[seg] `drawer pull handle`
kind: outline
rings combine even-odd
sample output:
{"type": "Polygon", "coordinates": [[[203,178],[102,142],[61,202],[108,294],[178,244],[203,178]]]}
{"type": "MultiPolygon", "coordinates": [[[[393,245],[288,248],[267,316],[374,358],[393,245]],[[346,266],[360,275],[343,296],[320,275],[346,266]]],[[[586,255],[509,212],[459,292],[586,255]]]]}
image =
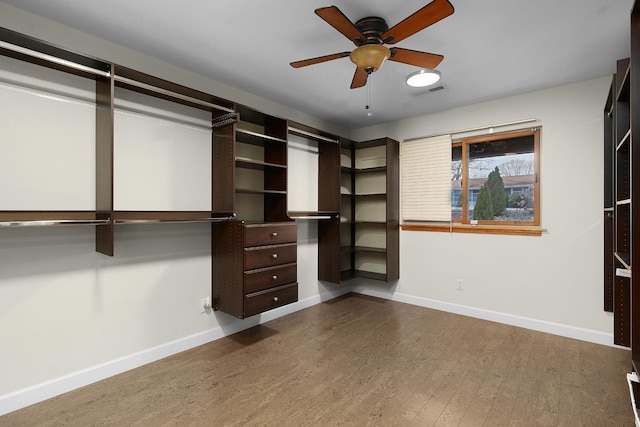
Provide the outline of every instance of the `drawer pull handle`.
{"type": "Polygon", "coordinates": [[[273,298],[274,302],[277,302],[278,301],[278,297],[276,296],[273,298]]]}
{"type": "Polygon", "coordinates": [[[277,237],[278,235],[278,233],[276,232],[272,232],[271,235],[273,237],[277,237]]]}
{"type": "Polygon", "coordinates": [[[275,259],[279,258],[278,257],[277,253],[273,253],[275,254],[272,254],[272,258],[275,259]]]}
{"type": "Polygon", "coordinates": [[[272,278],[274,281],[278,279],[278,276],[277,275],[273,275],[272,278]]]}

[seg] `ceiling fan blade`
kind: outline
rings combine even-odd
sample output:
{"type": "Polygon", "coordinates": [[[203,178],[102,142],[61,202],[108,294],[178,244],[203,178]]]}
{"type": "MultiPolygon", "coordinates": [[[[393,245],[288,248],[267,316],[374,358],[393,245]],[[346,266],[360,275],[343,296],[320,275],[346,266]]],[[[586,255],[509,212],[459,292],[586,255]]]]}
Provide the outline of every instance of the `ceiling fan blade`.
{"type": "Polygon", "coordinates": [[[417,66],[423,68],[433,69],[438,66],[444,57],[441,55],[407,49],[395,47],[390,48],[391,54],[389,60],[417,66]]]}
{"type": "Polygon", "coordinates": [[[383,33],[382,40],[388,44],[394,44],[441,20],[454,13],[454,6],[447,0],[435,0],[383,33]]]}
{"type": "Polygon", "coordinates": [[[365,86],[369,75],[365,70],[357,67],[351,84],[351,89],[353,89],[365,86]]]}
{"type": "Polygon", "coordinates": [[[349,56],[351,52],[343,52],[334,54],[317,57],[299,61],[291,62],[290,65],[295,68],[298,68],[310,65],[312,65],[345,57],[349,56]]]}
{"type": "Polygon", "coordinates": [[[344,14],[335,6],[321,8],[317,9],[316,8],[315,13],[337,30],[351,41],[357,46],[359,46],[365,42],[366,38],[344,14]]]}

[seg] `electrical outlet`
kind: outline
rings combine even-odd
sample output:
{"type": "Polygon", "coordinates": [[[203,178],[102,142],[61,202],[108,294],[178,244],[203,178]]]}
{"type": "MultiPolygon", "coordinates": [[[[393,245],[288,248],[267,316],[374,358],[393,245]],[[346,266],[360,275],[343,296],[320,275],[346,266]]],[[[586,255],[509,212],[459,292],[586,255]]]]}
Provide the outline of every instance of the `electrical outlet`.
{"type": "Polygon", "coordinates": [[[460,291],[464,289],[463,286],[463,279],[459,279],[461,278],[457,279],[457,290],[461,290],[460,291]]]}
{"type": "Polygon", "coordinates": [[[206,313],[210,311],[212,307],[211,304],[211,299],[210,297],[206,297],[206,298],[201,299],[200,306],[200,312],[202,313],[206,313]]]}

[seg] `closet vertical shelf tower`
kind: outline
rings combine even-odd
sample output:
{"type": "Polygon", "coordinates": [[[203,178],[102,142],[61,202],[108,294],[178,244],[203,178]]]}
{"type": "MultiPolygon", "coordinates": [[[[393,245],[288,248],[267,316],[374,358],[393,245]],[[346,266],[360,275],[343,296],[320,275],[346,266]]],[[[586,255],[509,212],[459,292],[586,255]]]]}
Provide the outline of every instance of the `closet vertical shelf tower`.
{"type": "Polygon", "coordinates": [[[387,138],[361,142],[355,142],[345,139],[341,139],[341,180],[339,197],[340,201],[340,219],[323,223],[319,229],[319,280],[337,283],[355,278],[363,278],[390,282],[397,281],[399,277],[399,206],[398,202],[399,182],[399,142],[387,138]]]}
{"type": "Polygon", "coordinates": [[[604,191],[604,309],[614,313],[614,344],[631,347],[632,364],[634,372],[639,372],[640,364],[640,290],[636,276],[632,271],[632,265],[640,266],[640,250],[634,247],[634,236],[638,232],[633,228],[640,224],[640,208],[634,208],[634,204],[640,200],[640,174],[634,172],[633,164],[640,164],[640,6],[636,1],[631,12],[631,58],[617,61],[616,70],[605,106],[604,133],[605,164],[604,191]]]}
{"type": "MultiPolygon", "coordinates": [[[[640,175],[637,171],[640,164],[640,5],[636,0],[633,7],[631,15],[631,60],[629,70],[629,93],[630,115],[629,119],[630,135],[628,143],[630,147],[629,160],[629,183],[630,187],[629,196],[630,223],[628,232],[629,242],[629,256],[630,262],[629,271],[633,265],[640,266],[640,248],[633,248],[634,238],[638,234],[640,223],[640,208],[633,205],[640,202],[640,175]],[[635,169],[630,167],[635,164],[635,169]]],[[[631,348],[633,369],[636,373],[640,372],[640,285],[637,275],[633,275],[629,279],[631,291],[631,348]]]]}
{"type": "Polygon", "coordinates": [[[214,179],[225,180],[234,190],[234,203],[237,220],[212,224],[213,281],[212,290],[214,308],[239,318],[245,318],[298,300],[297,274],[297,225],[287,217],[287,121],[237,104],[236,110],[239,115],[239,122],[233,125],[233,155],[235,167],[231,176],[224,171],[214,171],[214,179]]]}
{"type": "Polygon", "coordinates": [[[625,346],[630,346],[631,340],[630,332],[631,272],[631,241],[630,236],[631,228],[631,175],[630,163],[631,145],[630,110],[630,59],[617,60],[616,70],[605,107],[605,182],[604,205],[605,249],[604,268],[605,272],[604,283],[604,309],[614,313],[614,343],[625,346]]]}

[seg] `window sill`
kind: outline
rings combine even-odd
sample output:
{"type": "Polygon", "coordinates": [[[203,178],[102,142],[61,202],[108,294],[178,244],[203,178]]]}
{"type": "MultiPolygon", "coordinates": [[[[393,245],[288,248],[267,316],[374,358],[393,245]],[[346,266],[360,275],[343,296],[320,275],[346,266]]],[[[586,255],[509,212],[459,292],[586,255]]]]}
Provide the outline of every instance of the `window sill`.
{"type": "Polygon", "coordinates": [[[534,226],[509,226],[489,225],[445,224],[402,224],[400,228],[404,231],[419,231],[442,232],[464,233],[483,234],[517,235],[522,236],[540,236],[547,231],[545,228],[534,226]]]}

